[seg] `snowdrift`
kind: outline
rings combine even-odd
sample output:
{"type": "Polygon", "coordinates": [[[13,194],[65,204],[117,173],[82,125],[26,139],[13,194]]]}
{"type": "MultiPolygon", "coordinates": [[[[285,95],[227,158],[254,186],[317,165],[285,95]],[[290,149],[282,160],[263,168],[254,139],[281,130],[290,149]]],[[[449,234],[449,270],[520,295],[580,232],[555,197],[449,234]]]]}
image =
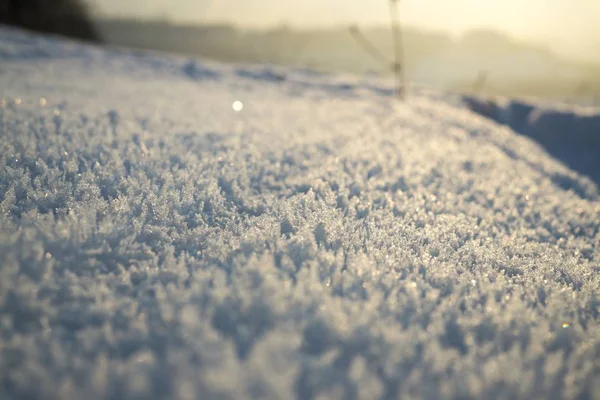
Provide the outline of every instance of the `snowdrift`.
{"type": "MultiPolygon", "coordinates": [[[[391,87],[382,82],[265,66],[227,66],[196,60],[97,48],[2,28],[0,42],[0,398],[311,399],[435,398],[590,399],[600,394],[600,298],[600,206],[597,183],[553,158],[536,142],[502,125],[471,112],[441,93],[415,89],[405,104],[393,100],[391,87]],[[242,111],[232,109],[235,101],[243,103],[242,111]]],[[[556,125],[540,115],[534,129],[556,125]]]]}
{"type": "Polygon", "coordinates": [[[588,176],[600,185],[600,112],[592,108],[580,108],[551,105],[541,105],[528,101],[502,98],[498,99],[487,99],[470,96],[465,96],[464,101],[470,109],[501,124],[507,125],[516,132],[534,139],[539,143],[552,155],[580,173],[588,176]]]}

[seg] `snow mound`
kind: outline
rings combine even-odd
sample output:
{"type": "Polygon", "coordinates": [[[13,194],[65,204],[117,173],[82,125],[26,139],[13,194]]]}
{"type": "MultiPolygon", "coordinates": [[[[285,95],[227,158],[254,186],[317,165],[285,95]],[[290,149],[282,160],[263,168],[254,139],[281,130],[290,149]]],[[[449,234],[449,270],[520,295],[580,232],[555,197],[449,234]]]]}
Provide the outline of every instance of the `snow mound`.
{"type": "Polygon", "coordinates": [[[509,127],[520,134],[530,137],[538,142],[552,155],[580,173],[586,175],[600,185],[600,112],[591,108],[562,107],[535,104],[527,101],[510,99],[485,99],[466,95],[465,100],[468,107],[474,111],[509,127]]]}
{"type": "Polygon", "coordinates": [[[415,91],[404,104],[390,98],[391,88],[382,82],[264,67],[236,67],[120,50],[105,50],[4,29],[0,31],[0,238],[0,398],[310,399],[437,398],[590,399],[600,394],[600,298],[600,203],[595,183],[549,156],[537,142],[425,91],[415,91]],[[271,79],[273,70],[286,79],[271,79]]]}

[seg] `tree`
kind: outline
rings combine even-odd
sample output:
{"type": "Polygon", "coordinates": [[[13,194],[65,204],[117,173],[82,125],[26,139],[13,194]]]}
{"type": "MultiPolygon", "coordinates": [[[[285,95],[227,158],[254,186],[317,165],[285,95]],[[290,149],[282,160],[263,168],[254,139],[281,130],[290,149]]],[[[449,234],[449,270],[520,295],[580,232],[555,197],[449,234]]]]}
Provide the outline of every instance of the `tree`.
{"type": "Polygon", "coordinates": [[[99,42],[100,38],[89,16],[87,5],[80,0],[0,0],[0,23],[19,27],[34,31],[57,34],[88,41],[99,42]]]}

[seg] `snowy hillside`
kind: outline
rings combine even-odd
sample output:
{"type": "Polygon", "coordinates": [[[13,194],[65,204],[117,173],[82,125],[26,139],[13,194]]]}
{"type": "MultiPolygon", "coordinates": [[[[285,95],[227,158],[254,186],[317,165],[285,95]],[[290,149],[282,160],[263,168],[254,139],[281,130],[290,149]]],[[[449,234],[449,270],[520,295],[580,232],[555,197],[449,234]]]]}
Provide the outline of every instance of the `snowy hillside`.
{"type": "Polygon", "coordinates": [[[270,67],[228,66],[186,59],[97,48],[0,29],[0,398],[171,399],[442,399],[595,399],[600,395],[600,193],[594,177],[572,169],[534,140],[469,110],[453,97],[416,88],[406,103],[397,102],[385,82],[270,67]]]}

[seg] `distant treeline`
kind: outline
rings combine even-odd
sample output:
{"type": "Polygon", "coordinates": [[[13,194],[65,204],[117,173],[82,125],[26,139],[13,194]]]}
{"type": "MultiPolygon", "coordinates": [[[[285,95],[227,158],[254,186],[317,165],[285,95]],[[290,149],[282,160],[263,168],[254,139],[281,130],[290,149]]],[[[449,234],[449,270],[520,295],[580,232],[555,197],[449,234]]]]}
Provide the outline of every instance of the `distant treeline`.
{"type": "MultiPolygon", "coordinates": [[[[284,26],[263,30],[244,30],[228,25],[184,25],[172,24],[167,21],[111,20],[91,21],[87,8],[82,0],[0,0],[0,23],[18,26],[26,29],[63,35],[85,40],[141,49],[155,50],[209,58],[227,62],[271,63],[329,71],[338,71],[387,75],[389,70],[365,54],[350,35],[347,27],[314,30],[297,30],[284,26]]],[[[549,96],[568,98],[600,98],[600,66],[577,63],[559,57],[545,48],[518,41],[495,31],[474,31],[456,40],[442,33],[406,28],[404,32],[405,68],[409,81],[456,90],[475,90],[490,94],[549,96]]],[[[389,26],[364,28],[362,32],[382,53],[392,55],[392,45],[389,26]]]]}
{"type": "MultiPolygon", "coordinates": [[[[348,29],[344,27],[316,30],[295,30],[285,26],[264,30],[243,30],[230,25],[179,25],[161,21],[111,20],[105,20],[96,22],[104,39],[109,43],[186,54],[207,56],[227,61],[266,62],[301,64],[310,64],[317,68],[358,72],[381,70],[381,66],[366,56],[348,33],[348,29]]],[[[416,66],[419,60],[451,49],[456,44],[445,34],[408,28],[404,34],[407,60],[410,65],[416,66]]],[[[511,51],[521,47],[506,37],[492,32],[481,32],[466,36],[461,43],[478,51],[492,47],[501,51],[511,51]]],[[[364,30],[366,36],[384,52],[391,55],[392,43],[388,27],[372,27],[364,30]]],[[[533,49],[539,53],[545,50],[533,49]]]]}
{"type": "MultiPolygon", "coordinates": [[[[503,34],[491,31],[474,31],[455,41],[445,34],[409,28],[404,31],[407,75],[411,81],[450,89],[469,90],[482,82],[475,83],[484,70],[487,79],[480,90],[492,94],[553,96],[562,97],[592,97],[600,95],[600,66],[578,64],[559,57],[543,47],[517,41],[503,34]]],[[[385,75],[390,72],[368,56],[354,41],[346,27],[315,30],[297,30],[284,26],[266,30],[244,30],[228,25],[178,25],[160,21],[104,20],[96,23],[104,42],[116,45],[206,57],[227,62],[273,63],[328,71],[340,71],[356,73],[368,72],[385,75]]],[[[385,54],[392,54],[392,43],[388,26],[362,29],[366,37],[385,54]]]]}

